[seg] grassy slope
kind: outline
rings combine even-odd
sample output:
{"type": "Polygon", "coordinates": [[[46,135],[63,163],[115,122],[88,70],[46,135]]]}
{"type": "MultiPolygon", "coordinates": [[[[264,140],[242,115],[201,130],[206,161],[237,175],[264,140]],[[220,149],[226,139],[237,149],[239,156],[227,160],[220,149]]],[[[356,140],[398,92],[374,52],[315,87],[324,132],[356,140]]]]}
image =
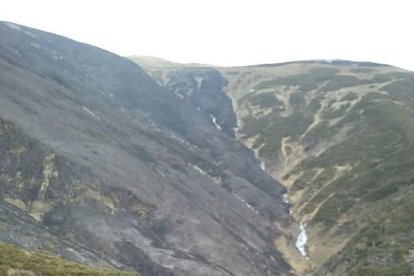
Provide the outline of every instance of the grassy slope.
{"type": "Polygon", "coordinates": [[[16,275],[41,276],[76,275],[114,276],[131,276],[135,275],[138,276],[138,274],[108,269],[101,269],[88,267],[83,265],[66,261],[58,258],[36,253],[24,251],[12,245],[0,243],[0,275],[16,275]]]}
{"type": "Polygon", "coordinates": [[[389,67],[360,67],[355,65],[333,66],[316,64],[303,66],[288,65],[284,68],[252,68],[239,72],[235,69],[224,70],[224,74],[230,79],[229,93],[237,100],[239,117],[243,124],[239,134],[242,139],[256,148],[260,148],[259,154],[266,160],[270,172],[289,187],[291,200],[294,204],[293,215],[299,221],[307,223],[310,238],[308,250],[317,275],[324,275],[329,271],[336,275],[409,275],[414,268],[414,254],[412,241],[414,237],[414,221],[412,209],[414,205],[414,173],[412,169],[414,162],[414,90],[414,75],[389,67]]]}

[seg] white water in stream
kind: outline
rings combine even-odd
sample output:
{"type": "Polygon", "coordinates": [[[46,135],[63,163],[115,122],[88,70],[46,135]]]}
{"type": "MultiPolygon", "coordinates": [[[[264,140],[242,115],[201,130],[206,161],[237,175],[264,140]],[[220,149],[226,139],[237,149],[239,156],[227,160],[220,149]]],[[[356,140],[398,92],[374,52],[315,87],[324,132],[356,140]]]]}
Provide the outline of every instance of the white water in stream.
{"type": "MultiPolygon", "coordinates": [[[[300,232],[296,239],[295,244],[295,246],[302,256],[308,260],[309,258],[306,251],[306,247],[308,239],[306,231],[306,224],[300,223],[300,232]]],[[[265,170],[265,162],[259,157],[257,149],[253,149],[256,158],[260,161],[260,165],[263,170],[265,170]]],[[[283,194],[283,195],[282,199],[284,203],[289,204],[290,204],[288,193],[289,191],[287,193],[283,194]]],[[[292,214],[291,210],[293,210],[290,208],[288,213],[292,214]]]]}
{"type": "Polygon", "coordinates": [[[217,121],[216,117],[211,114],[209,115],[214,125],[217,129],[221,131],[222,129],[222,128],[217,122],[217,121]]]}
{"type": "Polygon", "coordinates": [[[308,240],[306,231],[305,227],[307,226],[304,224],[300,223],[300,229],[301,231],[296,240],[295,245],[301,254],[301,255],[307,259],[309,259],[307,255],[306,248],[307,240],[308,240]]]}
{"type": "Polygon", "coordinates": [[[260,161],[260,165],[261,169],[265,171],[266,169],[265,162],[259,157],[258,153],[258,149],[253,149],[253,151],[255,155],[256,159],[260,161]]]}

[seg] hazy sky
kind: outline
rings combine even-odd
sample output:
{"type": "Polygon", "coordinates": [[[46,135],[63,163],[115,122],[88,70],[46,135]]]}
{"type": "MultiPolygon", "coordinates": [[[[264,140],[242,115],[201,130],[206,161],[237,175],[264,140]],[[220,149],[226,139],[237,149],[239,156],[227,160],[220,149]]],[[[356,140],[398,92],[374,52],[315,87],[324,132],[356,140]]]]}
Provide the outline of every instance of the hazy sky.
{"type": "Polygon", "coordinates": [[[414,70],[413,8],[410,0],[377,1],[365,0],[258,0],[251,1],[215,0],[130,0],[103,0],[99,1],[85,0],[58,1],[54,0],[1,0],[0,20],[10,21],[59,34],[115,52],[121,55],[149,55],[180,62],[195,62],[222,65],[241,65],[280,62],[307,59],[345,59],[371,61],[390,64],[414,70]]]}

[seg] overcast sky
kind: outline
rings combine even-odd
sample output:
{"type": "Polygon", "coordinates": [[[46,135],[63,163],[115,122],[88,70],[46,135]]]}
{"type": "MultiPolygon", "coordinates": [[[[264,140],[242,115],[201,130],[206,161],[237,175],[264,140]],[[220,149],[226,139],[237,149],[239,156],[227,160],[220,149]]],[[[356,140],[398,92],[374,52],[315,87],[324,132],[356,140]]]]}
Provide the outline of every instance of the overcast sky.
{"type": "Polygon", "coordinates": [[[409,69],[414,70],[414,44],[413,31],[414,23],[413,8],[410,0],[345,0],[245,0],[144,0],[103,0],[99,1],[85,0],[58,1],[54,0],[1,0],[0,20],[13,22],[63,35],[73,39],[92,44],[122,55],[149,55],[180,62],[194,62],[221,65],[244,65],[308,59],[345,59],[386,63],[409,69]]]}

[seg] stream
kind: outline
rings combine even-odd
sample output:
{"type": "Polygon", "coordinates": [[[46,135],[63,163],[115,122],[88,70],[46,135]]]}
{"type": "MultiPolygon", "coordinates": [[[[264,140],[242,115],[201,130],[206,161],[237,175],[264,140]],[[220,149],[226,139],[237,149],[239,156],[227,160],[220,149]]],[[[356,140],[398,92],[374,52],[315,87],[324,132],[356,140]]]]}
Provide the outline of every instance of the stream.
{"type": "Polygon", "coordinates": [[[297,237],[295,243],[295,245],[298,250],[301,254],[301,255],[307,259],[309,259],[309,257],[307,255],[306,248],[307,240],[308,240],[306,231],[305,226],[306,228],[306,224],[300,223],[300,228],[301,232],[300,233],[297,237]]]}
{"type": "Polygon", "coordinates": [[[265,162],[259,157],[258,152],[260,150],[256,149],[253,149],[254,154],[256,159],[260,162],[260,165],[261,169],[265,171],[266,169],[265,162]]]}
{"type": "MultiPolygon", "coordinates": [[[[306,228],[306,224],[300,222],[299,226],[300,228],[300,232],[296,238],[294,244],[298,251],[302,256],[308,260],[309,258],[306,251],[306,247],[308,239],[306,228]]],[[[264,160],[261,159],[259,155],[259,149],[252,149],[253,152],[256,159],[260,165],[260,168],[264,171],[266,171],[266,166],[264,160]]],[[[292,215],[291,203],[289,200],[289,189],[282,197],[283,202],[289,206],[289,214],[292,215]]],[[[220,131],[222,131],[222,127],[218,124],[217,119],[213,114],[208,114],[214,126],[220,131]]],[[[254,207],[249,205],[245,200],[240,197],[241,196],[235,195],[241,201],[250,209],[258,213],[258,211],[254,209],[254,207]]],[[[232,104],[233,110],[237,110],[237,102],[232,99],[232,104]]],[[[237,118],[237,125],[233,128],[236,134],[240,124],[237,118]]],[[[200,106],[196,109],[200,111],[200,106]]]]}
{"type": "MultiPolygon", "coordinates": [[[[306,230],[306,224],[302,223],[299,224],[300,228],[300,232],[295,241],[295,246],[301,255],[308,260],[309,258],[306,251],[306,247],[308,239],[307,233],[306,230]]],[[[253,149],[254,154],[256,158],[260,163],[260,168],[261,166],[262,170],[266,170],[265,162],[259,157],[258,153],[258,149],[253,149]]],[[[284,193],[282,198],[283,202],[290,205],[289,196],[288,197],[289,189],[285,195],[284,193]]],[[[289,209],[289,213],[292,214],[291,209],[290,207],[289,209]]]]}

